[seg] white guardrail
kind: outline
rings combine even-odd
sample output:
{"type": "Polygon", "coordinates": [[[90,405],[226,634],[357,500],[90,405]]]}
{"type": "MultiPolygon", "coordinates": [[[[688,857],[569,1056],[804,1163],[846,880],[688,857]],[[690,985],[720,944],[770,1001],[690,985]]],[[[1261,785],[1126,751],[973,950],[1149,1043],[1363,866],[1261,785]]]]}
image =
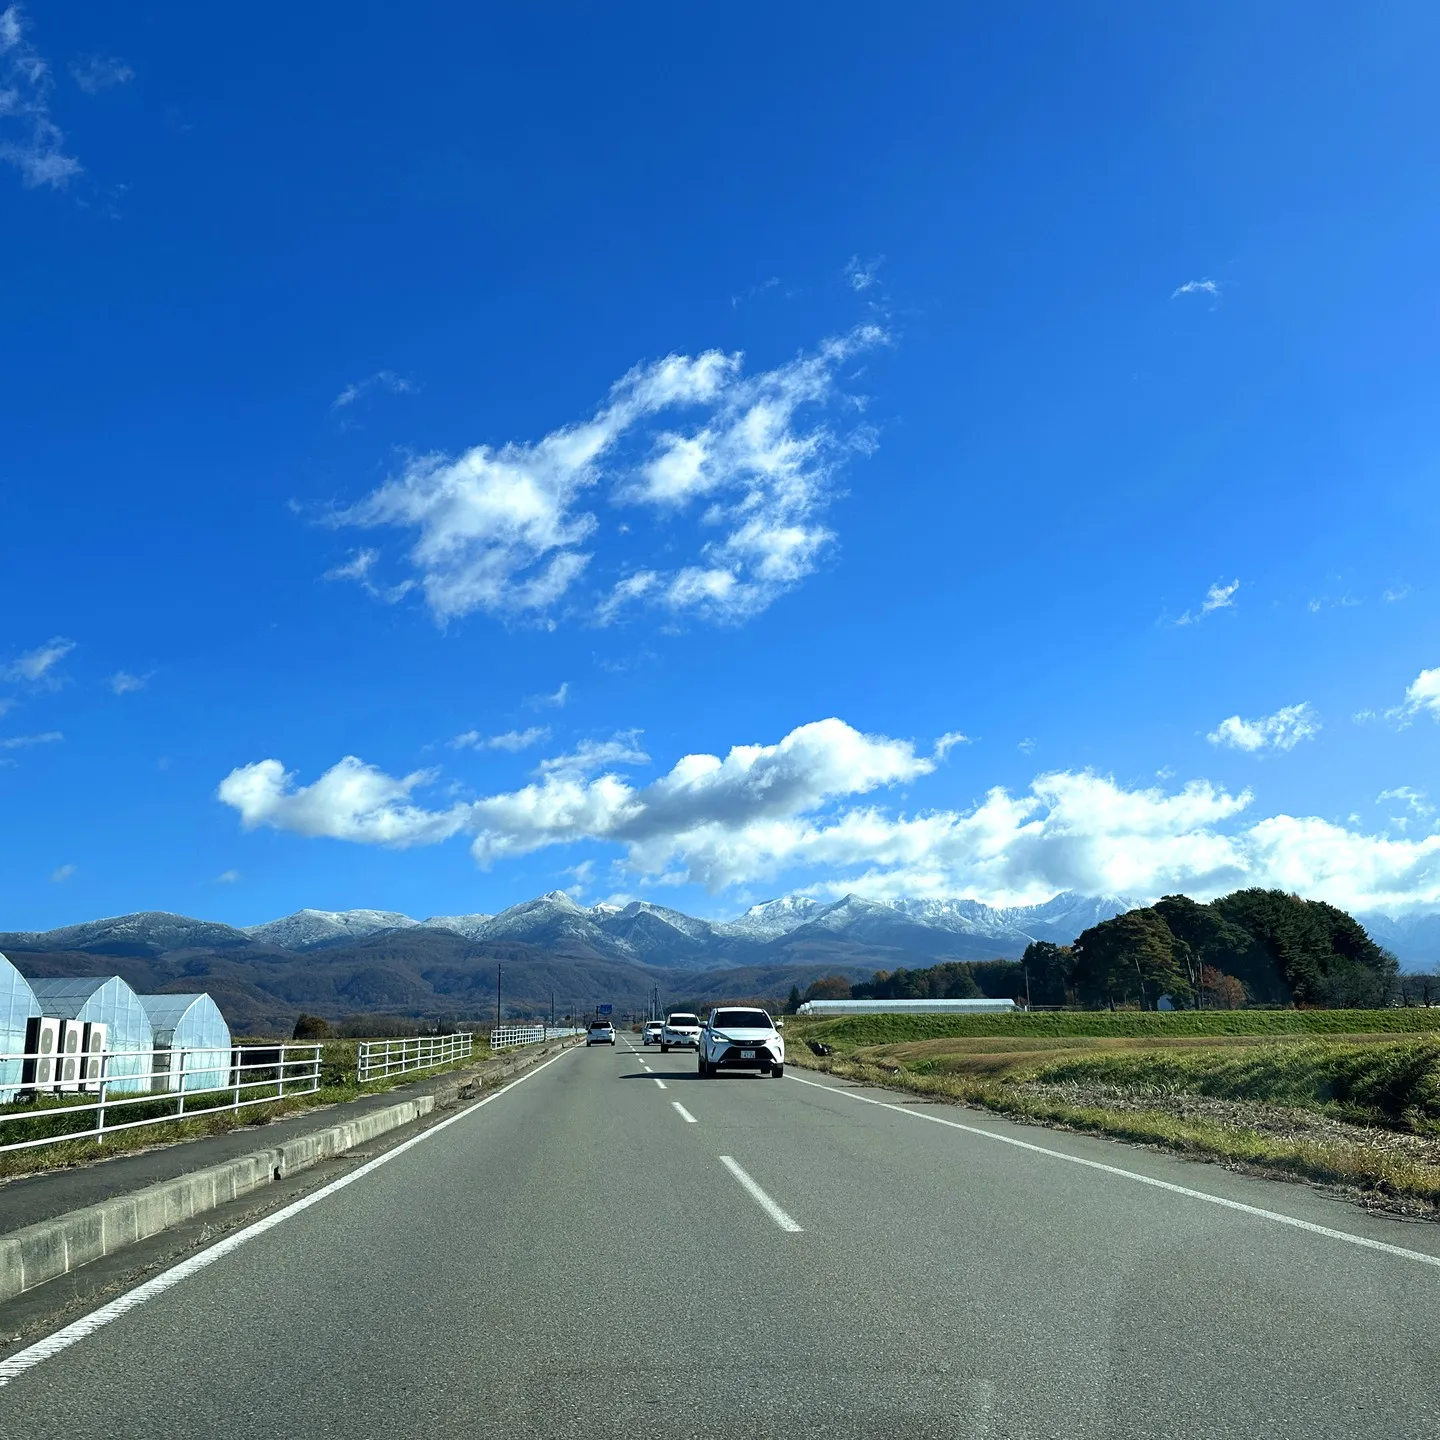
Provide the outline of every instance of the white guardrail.
{"type": "Polygon", "coordinates": [[[82,1053],[26,1052],[0,1054],[0,1102],[0,1142],[0,1153],[81,1140],[100,1142],[111,1132],[240,1109],[320,1088],[321,1044],[289,1042],[271,1045],[112,1051],[100,1050],[82,1053]]]}
{"type": "Polygon", "coordinates": [[[494,1027],[491,1032],[490,1045],[492,1050],[556,1039],[564,1039],[585,1033],[583,1027],[555,1027],[538,1024],[524,1025],[505,1025],[494,1027]]]}
{"type": "Polygon", "coordinates": [[[513,1046],[540,1042],[547,1038],[547,1028],[542,1025],[503,1025],[492,1028],[489,1047],[494,1050],[513,1046]]]}
{"type": "Polygon", "coordinates": [[[375,1079],[442,1066],[471,1058],[475,1035],[467,1032],[448,1035],[398,1040],[382,1040],[362,1042],[358,1047],[357,1068],[357,1081],[362,1084],[375,1079]]]}

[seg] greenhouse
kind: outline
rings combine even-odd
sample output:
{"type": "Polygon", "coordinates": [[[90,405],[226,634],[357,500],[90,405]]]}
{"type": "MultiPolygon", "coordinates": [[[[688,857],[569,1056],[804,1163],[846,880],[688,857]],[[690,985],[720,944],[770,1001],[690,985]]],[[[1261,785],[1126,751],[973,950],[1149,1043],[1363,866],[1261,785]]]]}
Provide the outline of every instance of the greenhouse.
{"type": "Polygon", "coordinates": [[[103,1024],[107,1027],[105,1047],[112,1055],[105,1070],[106,1078],[137,1077],[107,1088],[113,1093],[149,1091],[154,1043],[152,1026],[141,1000],[121,977],[36,979],[29,984],[44,1016],[103,1024]]]}
{"type": "Polygon", "coordinates": [[[195,1091],[221,1088],[229,1083],[231,1056],[230,1030],[219,1008],[208,994],[195,994],[155,994],[138,996],[150,1020],[156,1049],[173,1053],[156,1055],[156,1070],[167,1072],[156,1077],[154,1089],[195,1091]]]}
{"type": "MultiPolygon", "coordinates": [[[[30,985],[5,956],[0,953],[0,1055],[19,1055],[25,1052],[28,1020],[40,1016],[41,1011],[30,985]]],[[[22,1060],[0,1060],[0,1104],[13,1100],[22,1077],[22,1060]]]]}

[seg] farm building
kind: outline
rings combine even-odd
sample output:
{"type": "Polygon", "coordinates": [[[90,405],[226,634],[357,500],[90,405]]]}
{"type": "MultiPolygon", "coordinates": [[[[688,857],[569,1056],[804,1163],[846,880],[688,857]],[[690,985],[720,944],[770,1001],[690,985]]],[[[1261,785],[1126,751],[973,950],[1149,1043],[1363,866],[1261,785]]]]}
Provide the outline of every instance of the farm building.
{"type": "Polygon", "coordinates": [[[229,1028],[217,1005],[207,993],[193,994],[151,994],[138,996],[150,1020],[157,1052],[156,1066],[155,1090],[194,1091],[220,1088],[228,1084],[231,1058],[231,1038],[229,1028]],[[185,1051],[182,1061],[173,1057],[173,1052],[185,1051]]]}
{"type": "Polygon", "coordinates": [[[801,1016],[831,1018],[861,1014],[932,1014],[1013,1013],[1019,1008],[1012,999],[893,999],[815,1000],[801,1005],[796,1013],[801,1016]]]}
{"type": "Polygon", "coordinates": [[[44,1016],[106,1025],[105,1049],[112,1053],[106,1071],[107,1078],[127,1077],[125,1083],[108,1087],[113,1093],[149,1091],[154,1043],[152,1026],[142,1001],[122,978],[104,977],[35,979],[29,984],[44,1016]]]}
{"type": "Polygon", "coordinates": [[[13,1100],[22,1077],[23,1062],[18,1057],[25,1052],[28,1022],[42,1013],[29,983],[4,955],[0,953],[0,1056],[11,1055],[16,1059],[0,1059],[0,1104],[13,1100]]]}

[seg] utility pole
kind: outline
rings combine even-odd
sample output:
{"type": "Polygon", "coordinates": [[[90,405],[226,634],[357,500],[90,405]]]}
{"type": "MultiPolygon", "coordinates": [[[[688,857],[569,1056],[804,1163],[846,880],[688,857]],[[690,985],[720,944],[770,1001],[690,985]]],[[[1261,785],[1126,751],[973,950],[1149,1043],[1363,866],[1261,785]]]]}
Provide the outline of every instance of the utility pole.
{"type": "Polygon", "coordinates": [[[497,1030],[501,1023],[501,983],[503,971],[503,965],[497,963],[496,1013],[496,1018],[495,1023],[497,1030]]]}

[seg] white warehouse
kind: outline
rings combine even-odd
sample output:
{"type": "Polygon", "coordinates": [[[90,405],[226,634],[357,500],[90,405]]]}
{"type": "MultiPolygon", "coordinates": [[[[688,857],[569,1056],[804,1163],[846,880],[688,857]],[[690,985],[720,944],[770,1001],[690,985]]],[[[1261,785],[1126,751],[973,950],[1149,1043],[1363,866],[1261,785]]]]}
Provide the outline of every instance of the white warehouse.
{"type": "Polygon", "coordinates": [[[1019,1008],[1012,999],[889,999],[817,1000],[804,1003],[798,1008],[797,1015],[815,1017],[836,1017],[861,1014],[935,1014],[1012,1013],[1019,1008]]]}

